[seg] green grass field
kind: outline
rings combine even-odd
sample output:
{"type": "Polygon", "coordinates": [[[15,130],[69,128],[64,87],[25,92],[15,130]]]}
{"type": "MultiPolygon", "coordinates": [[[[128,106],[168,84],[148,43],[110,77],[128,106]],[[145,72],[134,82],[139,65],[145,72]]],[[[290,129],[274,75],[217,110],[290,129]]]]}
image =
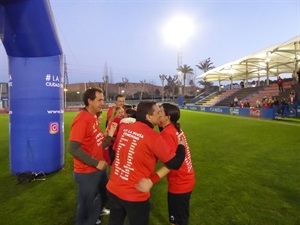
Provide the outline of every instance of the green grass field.
{"type": "MultiPolygon", "coordinates": [[[[190,225],[300,225],[300,121],[296,119],[292,121],[273,121],[225,115],[214,114],[183,110],[180,122],[184,130],[190,145],[193,163],[196,174],[197,182],[191,198],[190,217],[190,225]]],[[[66,153],[65,164],[61,171],[48,175],[45,181],[36,181],[26,184],[18,184],[15,176],[10,174],[9,163],[9,152],[8,115],[0,115],[0,225],[18,225],[22,224],[35,225],[73,225],[76,212],[76,202],[77,190],[72,175],[72,160],[70,155],[66,153]]],[[[167,183],[164,178],[152,190],[151,197],[152,207],[150,225],[163,225],[168,224],[166,196],[167,188],[167,183]]],[[[65,146],[67,146],[70,127],[71,122],[76,113],[65,113],[65,146]]],[[[108,224],[105,217],[102,224],[108,224]]]]}

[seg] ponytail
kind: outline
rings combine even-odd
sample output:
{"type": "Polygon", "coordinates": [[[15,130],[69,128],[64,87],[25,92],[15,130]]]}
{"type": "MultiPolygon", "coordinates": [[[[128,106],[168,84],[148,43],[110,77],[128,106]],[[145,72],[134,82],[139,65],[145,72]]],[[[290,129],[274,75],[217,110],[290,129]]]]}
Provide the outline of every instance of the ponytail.
{"type": "Polygon", "coordinates": [[[174,123],[173,121],[172,123],[175,127],[179,134],[183,131],[181,131],[180,123],[178,122],[174,123]]]}

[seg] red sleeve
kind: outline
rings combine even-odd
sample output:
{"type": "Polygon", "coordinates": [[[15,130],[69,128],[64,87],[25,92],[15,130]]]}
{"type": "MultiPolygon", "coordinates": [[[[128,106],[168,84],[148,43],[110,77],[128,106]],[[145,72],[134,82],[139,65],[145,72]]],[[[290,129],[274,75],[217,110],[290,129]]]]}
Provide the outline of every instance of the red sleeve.
{"type": "Polygon", "coordinates": [[[116,137],[117,134],[119,129],[120,122],[122,118],[116,117],[118,118],[115,118],[108,124],[107,129],[109,130],[111,127],[112,122],[118,123],[116,124],[118,125],[116,130],[113,136],[114,137],[116,137]]]}
{"type": "Polygon", "coordinates": [[[110,107],[107,112],[106,119],[106,121],[108,121],[112,114],[113,110],[114,107],[110,107]]]}
{"type": "Polygon", "coordinates": [[[85,137],[86,133],[86,122],[82,120],[76,120],[78,121],[74,121],[74,123],[73,123],[70,135],[70,139],[71,141],[75,141],[81,143],[82,143],[85,137]]]}
{"type": "Polygon", "coordinates": [[[155,137],[155,141],[154,146],[152,150],[156,157],[163,163],[167,162],[175,156],[175,151],[173,151],[173,148],[165,141],[161,135],[158,135],[156,139],[155,137]]]}
{"type": "Polygon", "coordinates": [[[164,129],[161,133],[161,135],[165,141],[167,143],[168,143],[171,148],[172,151],[175,152],[176,152],[178,146],[178,142],[176,134],[172,134],[172,133],[166,131],[165,133],[164,129]]]}
{"type": "Polygon", "coordinates": [[[113,122],[117,122],[115,123],[119,124],[122,118],[118,117],[116,118],[115,119],[114,117],[113,122]]]}

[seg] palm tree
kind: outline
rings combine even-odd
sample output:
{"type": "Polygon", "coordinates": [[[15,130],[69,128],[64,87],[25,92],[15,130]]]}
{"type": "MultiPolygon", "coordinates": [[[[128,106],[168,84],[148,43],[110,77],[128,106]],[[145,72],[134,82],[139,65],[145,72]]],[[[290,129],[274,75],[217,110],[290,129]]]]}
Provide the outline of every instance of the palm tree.
{"type": "Polygon", "coordinates": [[[183,72],[183,84],[182,93],[184,96],[185,91],[184,93],[186,78],[187,74],[194,74],[193,69],[189,66],[185,64],[184,65],[179,67],[179,70],[182,74],[183,72]]]}
{"type": "MultiPolygon", "coordinates": [[[[211,62],[211,58],[210,57],[205,60],[201,61],[200,61],[198,65],[195,66],[202,71],[204,72],[202,73],[204,73],[210,70],[215,68],[215,65],[214,67],[213,62],[211,62]]],[[[205,90],[206,88],[207,87],[212,85],[212,82],[206,82],[205,78],[204,77],[203,81],[201,81],[197,82],[201,85],[204,85],[205,90]]]]}
{"type": "Polygon", "coordinates": [[[173,77],[169,75],[167,78],[167,85],[165,86],[165,90],[169,91],[168,92],[169,99],[171,95],[172,92],[172,97],[174,101],[175,96],[176,80],[178,80],[178,75],[174,75],[173,77]]]}

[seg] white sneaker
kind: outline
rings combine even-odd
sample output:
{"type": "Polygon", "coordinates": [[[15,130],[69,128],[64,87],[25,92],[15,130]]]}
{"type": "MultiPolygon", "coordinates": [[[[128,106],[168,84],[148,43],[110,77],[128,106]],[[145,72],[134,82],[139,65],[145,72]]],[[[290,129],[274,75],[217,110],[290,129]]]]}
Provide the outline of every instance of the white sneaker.
{"type": "Polygon", "coordinates": [[[95,224],[97,225],[101,224],[101,220],[99,219],[98,218],[95,224]]]}
{"type": "Polygon", "coordinates": [[[102,210],[101,214],[99,215],[101,216],[105,215],[109,215],[110,214],[110,210],[104,207],[102,210]]]}

